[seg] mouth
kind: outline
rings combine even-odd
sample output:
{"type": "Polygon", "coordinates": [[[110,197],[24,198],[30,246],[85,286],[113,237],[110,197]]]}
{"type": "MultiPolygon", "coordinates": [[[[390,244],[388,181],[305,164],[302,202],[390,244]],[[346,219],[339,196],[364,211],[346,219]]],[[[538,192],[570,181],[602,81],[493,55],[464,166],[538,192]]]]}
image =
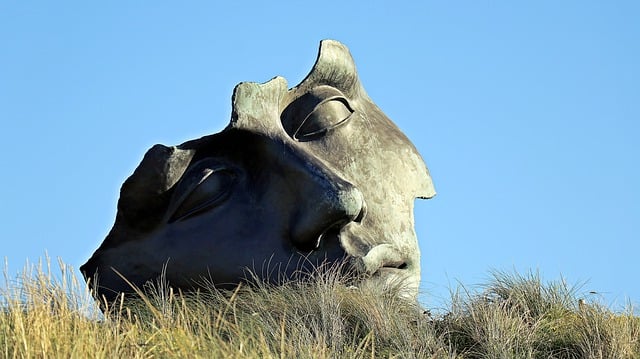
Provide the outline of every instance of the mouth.
{"type": "Polygon", "coordinates": [[[376,293],[392,293],[400,297],[411,301],[416,300],[419,286],[419,280],[410,270],[408,264],[404,263],[397,267],[393,265],[386,264],[379,268],[361,281],[356,287],[365,290],[372,290],[376,293]]]}
{"type": "Polygon", "coordinates": [[[361,272],[371,275],[382,274],[399,274],[408,270],[409,265],[404,256],[395,248],[389,244],[381,244],[370,249],[366,255],[358,259],[359,265],[361,272]]]}
{"type": "Polygon", "coordinates": [[[350,263],[347,267],[359,274],[369,278],[380,277],[386,278],[411,276],[411,261],[406,258],[410,257],[403,253],[395,246],[388,243],[376,245],[372,247],[367,246],[365,241],[353,240],[345,242],[343,237],[344,233],[340,225],[334,225],[329,227],[317,237],[317,241],[307,247],[301,248],[300,243],[296,246],[300,253],[307,253],[307,259],[315,258],[317,254],[322,261],[337,262],[342,262],[346,259],[350,263]],[[364,253],[359,255],[355,253],[364,253]]]}
{"type": "Polygon", "coordinates": [[[408,266],[406,263],[407,262],[403,262],[399,264],[391,263],[393,264],[386,264],[379,268],[374,272],[372,274],[374,275],[379,274],[383,274],[400,273],[406,270],[408,266]]]}
{"type": "Polygon", "coordinates": [[[385,263],[380,267],[371,273],[367,273],[368,277],[372,279],[381,279],[388,280],[392,278],[403,278],[408,276],[407,268],[408,266],[406,262],[391,262],[389,263],[385,263]]]}

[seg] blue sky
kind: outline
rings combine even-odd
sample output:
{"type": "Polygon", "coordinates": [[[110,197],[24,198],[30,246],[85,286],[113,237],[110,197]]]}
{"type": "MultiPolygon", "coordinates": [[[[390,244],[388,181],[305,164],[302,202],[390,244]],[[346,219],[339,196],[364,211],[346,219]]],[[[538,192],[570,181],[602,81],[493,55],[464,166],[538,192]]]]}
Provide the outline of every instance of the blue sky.
{"type": "Polygon", "coordinates": [[[580,293],[596,291],[599,298],[614,306],[640,302],[640,188],[640,6],[638,2],[555,1],[329,2],[304,4],[297,2],[181,2],[49,2],[5,1],[0,3],[0,140],[5,151],[0,158],[0,256],[8,258],[10,275],[46,253],[78,268],[98,246],[113,223],[119,188],[149,147],[156,143],[175,144],[221,130],[229,121],[231,90],[240,81],[264,82],[279,74],[293,86],[302,80],[314,62],[320,39],[336,39],[349,46],[368,94],[413,141],[429,166],[438,192],[436,199],[416,202],[416,227],[421,245],[423,277],[421,302],[438,308],[458,282],[470,288],[487,281],[490,270],[538,271],[547,281],[563,277],[570,283],[587,282],[580,293]]]}

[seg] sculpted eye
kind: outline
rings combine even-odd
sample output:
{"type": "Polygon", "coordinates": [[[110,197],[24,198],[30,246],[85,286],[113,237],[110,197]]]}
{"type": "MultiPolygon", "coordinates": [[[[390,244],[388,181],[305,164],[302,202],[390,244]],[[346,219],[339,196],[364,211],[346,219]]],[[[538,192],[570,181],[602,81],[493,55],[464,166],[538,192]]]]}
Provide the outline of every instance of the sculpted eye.
{"type": "Polygon", "coordinates": [[[228,196],[232,188],[236,181],[236,176],[234,172],[228,168],[220,166],[211,168],[199,162],[188,172],[178,185],[172,205],[174,209],[168,223],[187,219],[202,213],[222,203],[228,196]]]}
{"type": "Polygon", "coordinates": [[[342,97],[337,96],[326,99],[317,104],[311,113],[305,118],[300,126],[295,132],[293,137],[298,140],[311,140],[321,136],[329,130],[339,126],[347,121],[354,111],[349,105],[346,99],[342,97]]]}
{"type": "Polygon", "coordinates": [[[326,135],[327,132],[336,128],[346,123],[352,118],[352,114],[356,111],[345,95],[336,88],[326,85],[322,85],[309,90],[295,99],[285,108],[281,114],[282,125],[285,131],[294,139],[298,141],[311,141],[326,135]]]}

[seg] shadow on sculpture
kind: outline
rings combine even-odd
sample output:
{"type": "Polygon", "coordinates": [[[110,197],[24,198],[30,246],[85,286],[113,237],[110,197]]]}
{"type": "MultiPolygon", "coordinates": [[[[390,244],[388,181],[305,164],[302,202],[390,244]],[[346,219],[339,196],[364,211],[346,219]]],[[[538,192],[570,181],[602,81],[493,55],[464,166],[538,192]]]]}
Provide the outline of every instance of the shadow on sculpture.
{"type": "Polygon", "coordinates": [[[166,265],[166,279],[171,286],[185,290],[196,288],[205,280],[223,288],[234,286],[247,279],[247,269],[260,279],[275,283],[321,266],[344,263],[370,280],[383,282],[401,278],[409,296],[415,297],[420,279],[420,256],[414,227],[413,202],[415,198],[432,198],[435,193],[428,170],[414,146],[371,100],[361,85],[349,50],[339,42],[326,40],[321,42],[318,58],[310,74],[296,87],[288,89],[284,78],[277,77],[264,84],[241,83],[233,90],[231,123],[221,132],[172,147],[154,145],[145,155],[141,163],[122,186],[115,223],[105,240],[81,269],[86,280],[93,279],[97,297],[113,300],[120,293],[132,292],[131,283],[139,287],[158,278],[166,265]]]}

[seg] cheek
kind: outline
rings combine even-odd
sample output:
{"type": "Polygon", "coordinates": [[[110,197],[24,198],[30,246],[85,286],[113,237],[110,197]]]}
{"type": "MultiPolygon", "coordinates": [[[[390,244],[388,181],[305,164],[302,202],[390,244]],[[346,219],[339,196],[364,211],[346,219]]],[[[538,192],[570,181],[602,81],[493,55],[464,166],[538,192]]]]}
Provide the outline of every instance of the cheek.
{"type": "Polygon", "coordinates": [[[254,265],[259,265],[273,257],[279,258],[289,256],[293,253],[293,248],[288,244],[288,239],[281,234],[285,232],[283,218],[271,218],[261,215],[261,205],[251,205],[233,206],[224,206],[220,211],[209,212],[185,221],[172,223],[158,240],[158,247],[163,247],[163,252],[171,255],[172,261],[191,268],[189,272],[207,267],[211,270],[233,272],[238,268],[250,267],[254,265]]]}
{"type": "Polygon", "coordinates": [[[412,202],[419,187],[424,181],[424,174],[419,171],[421,160],[412,150],[409,146],[401,143],[395,143],[395,146],[385,146],[383,141],[372,137],[365,139],[361,139],[359,144],[356,140],[349,143],[342,143],[340,147],[336,144],[335,148],[343,148],[344,153],[353,153],[353,156],[341,156],[333,159],[333,165],[336,170],[343,174],[345,178],[355,185],[370,198],[374,198],[386,207],[408,206],[412,202]]]}
{"type": "Polygon", "coordinates": [[[320,145],[314,145],[314,153],[345,179],[356,186],[364,195],[369,210],[376,211],[377,206],[392,207],[403,202],[398,196],[404,198],[403,194],[413,189],[406,188],[407,179],[411,176],[403,159],[394,149],[389,150],[381,147],[381,143],[375,136],[367,138],[361,135],[357,137],[342,137],[337,135],[333,138],[329,138],[320,145]],[[334,149],[327,152],[324,147],[334,149]]]}

